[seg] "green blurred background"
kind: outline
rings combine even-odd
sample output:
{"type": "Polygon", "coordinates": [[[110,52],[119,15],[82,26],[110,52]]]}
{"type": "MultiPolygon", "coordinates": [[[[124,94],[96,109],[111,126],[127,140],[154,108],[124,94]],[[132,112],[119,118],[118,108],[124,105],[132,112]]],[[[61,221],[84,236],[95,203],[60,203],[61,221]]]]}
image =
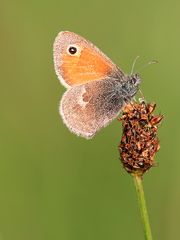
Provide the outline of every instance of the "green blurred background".
{"type": "Polygon", "coordinates": [[[54,71],[52,56],[52,46],[55,38],[59,31],[66,30],[73,31],[87,38],[96,44],[126,72],[130,72],[132,62],[137,55],[141,57],[136,66],[136,70],[150,60],[154,59],[158,60],[160,64],[152,65],[140,72],[143,80],[141,88],[148,101],[157,102],[157,111],[164,114],[165,118],[159,132],[159,137],[161,141],[161,149],[156,158],[158,166],[152,169],[144,178],[144,184],[153,231],[154,239],[180,239],[179,227],[180,221],[180,160],[178,156],[180,147],[179,139],[180,131],[179,125],[180,117],[179,97],[180,79],[180,1],[176,0],[143,1],[145,0],[129,1],[112,0],[108,1],[79,1],[52,0],[46,1],[0,0],[0,69],[1,73],[0,88],[0,232],[0,240],[104,240],[134,239],[143,240],[143,234],[133,181],[122,168],[119,159],[117,147],[121,136],[121,124],[116,120],[93,139],[88,141],[71,134],[62,122],[58,112],[59,99],[65,90],[58,81],[54,71]]]}

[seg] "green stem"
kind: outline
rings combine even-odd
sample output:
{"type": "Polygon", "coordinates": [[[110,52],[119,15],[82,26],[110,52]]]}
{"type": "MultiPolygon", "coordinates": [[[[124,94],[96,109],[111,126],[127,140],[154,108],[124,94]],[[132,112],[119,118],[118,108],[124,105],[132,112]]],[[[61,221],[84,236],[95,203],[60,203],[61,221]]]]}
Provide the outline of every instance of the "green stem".
{"type": "Polygon", "coordinates": [[[142,176],[136,175],[138,174],[132,174],[134,181],[138,198],[139,206],[141,213],[142,220],[144,229],[145,239],[148,240],[152,240],[152,236],[150,224],[148,214],[145,198],[143,187],[142,180],[142,176]]]}

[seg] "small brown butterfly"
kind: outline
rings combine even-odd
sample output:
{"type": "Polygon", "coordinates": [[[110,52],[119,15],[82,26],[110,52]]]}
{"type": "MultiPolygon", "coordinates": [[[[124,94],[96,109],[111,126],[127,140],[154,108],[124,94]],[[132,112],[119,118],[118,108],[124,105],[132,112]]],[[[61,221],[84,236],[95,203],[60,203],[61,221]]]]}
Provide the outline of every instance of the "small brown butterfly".
{"type": "Polygon", "coordinates": [[[100,129],[108,125],[112,120],[118,116],[125,104],[129,103],[137,92],[140,82],[140,77],[136,74],[125,75],[119,67],[117,66],[95,46],[90,42],[82,37],[72,32],[64,31],[59,33],[54,42],[54,62],[56,74],[61,82],[67,89],[61,100],[59,110],[64,122],[69,129],[71,131],[79,136],[89,139],[93,137],[100,129]]]}

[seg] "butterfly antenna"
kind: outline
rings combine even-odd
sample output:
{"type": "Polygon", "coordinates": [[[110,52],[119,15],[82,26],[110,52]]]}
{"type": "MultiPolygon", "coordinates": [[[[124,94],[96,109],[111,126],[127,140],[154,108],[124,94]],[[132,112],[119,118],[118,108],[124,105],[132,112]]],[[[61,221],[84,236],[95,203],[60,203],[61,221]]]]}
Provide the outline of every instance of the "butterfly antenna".
{"type": "Polygon", "coordinates": [[[133,62],[130,75],[132,75],[133,74],[135,65],[137,61],[140,56],[136,56],[136,57],[133,62]]]}
{"type": "Polygon", "coordinates": [[[141,71],[148,66],[152,64],[155,64],[159,62],[156,60],[152,60],[142,66],[137,72],[140,72],[141,71]]]}

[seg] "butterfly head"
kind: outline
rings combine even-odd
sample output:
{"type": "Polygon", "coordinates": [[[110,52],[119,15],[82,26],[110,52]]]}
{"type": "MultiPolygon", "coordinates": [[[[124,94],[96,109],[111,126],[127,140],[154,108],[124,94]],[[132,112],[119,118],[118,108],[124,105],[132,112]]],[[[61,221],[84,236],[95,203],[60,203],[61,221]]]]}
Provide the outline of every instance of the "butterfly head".
{"type": "Polygon", "coordinates": [[[139,86],[141,82],[141,81],[140,77],[138,73],[137,73],[130,75],[129,80],[130,83],[135,86],[139,86]]]}
{"type": "Polygon", "coordinates": [[[127,76],[127,80],[125,82],[124,87],[125,91],[128,96],[128,97],[132,98],[137,92],[139,90],[139,86],[141,82],[141,80],[139,74],[135,73],[137,74],[134,74],[127,76]]]}

